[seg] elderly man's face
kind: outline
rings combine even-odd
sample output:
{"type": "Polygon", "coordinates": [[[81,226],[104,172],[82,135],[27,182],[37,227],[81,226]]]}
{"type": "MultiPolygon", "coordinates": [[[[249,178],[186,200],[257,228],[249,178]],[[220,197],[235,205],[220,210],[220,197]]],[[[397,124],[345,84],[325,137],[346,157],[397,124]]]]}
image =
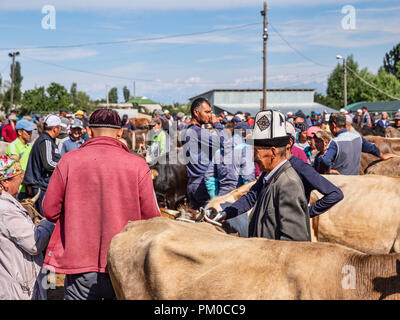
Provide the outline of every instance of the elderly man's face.
{"type": "Polygon", "coordinates": [[[273,168],[273,155],[272,148],[270,148],[254,146],[254,161],[258,164],[261,171],[270,172],[273,168]]]}

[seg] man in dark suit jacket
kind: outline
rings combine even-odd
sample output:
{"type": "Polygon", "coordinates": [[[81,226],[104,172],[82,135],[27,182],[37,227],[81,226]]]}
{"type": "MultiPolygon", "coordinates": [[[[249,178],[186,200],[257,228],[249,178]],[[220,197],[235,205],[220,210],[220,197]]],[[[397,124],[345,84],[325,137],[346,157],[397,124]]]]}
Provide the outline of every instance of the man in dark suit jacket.
{"type": "MultiPolygon", "coordinates": [[[[257,113],[255,121],[253,136],[250,141],[254,143],[254,159],[263,172],[259,178],[258,183],[262,183],[262,188],[253,210],[249,218],[249,224],[248,233],[249,237],[261,237],[278,240],[307,241],[311,241],[308,204],[303,185],[300,178],[289,162],[286,157],[286,149],[291,137],[286,134],[285,116],[280,112],[268,110],[257,113]]],[[[231,218],[229,210],[221,220],[225,218],[231,218]]]]}

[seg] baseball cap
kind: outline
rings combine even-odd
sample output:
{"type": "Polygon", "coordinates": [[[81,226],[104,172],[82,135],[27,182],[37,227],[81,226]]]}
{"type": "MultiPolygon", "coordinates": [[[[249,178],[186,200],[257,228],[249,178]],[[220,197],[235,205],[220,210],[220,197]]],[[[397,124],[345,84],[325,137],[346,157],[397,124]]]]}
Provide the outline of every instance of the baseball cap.
{"type": "Polygon", "coordinates": [[[62,124],[61,120],[58,116],[54,115],[50,114],[52,115],[48,115],[45,119],[44,122],[46,126],[51,127],[58,126],[62,126],[62,124]]]}
{"type": "Polygon", "coordinates": [[[241,120],[238,116],[234,116],[231,120],[231,122],[241,122],[241,120]]]}
{"type": "Polygon", "coordinates": [[[30,121],[26,120],[21,120],[16,123],[16,130],[24,130],[28,132],[30,132],[34,130],[34,127],[32,126],[30,121]]]}
{"type": "Polygon", "coordinates": [[[313,127],[309,127],[306,132],[306,136],[309,137],[313,137],[315,133],[319,131],[321,129],[317,126],[311,126],[313,127]]]}
{"type": "Polygon", "coordinates": [[[301,118],[306,119],[306,117],[304,113],[300,110],[299,110],[294,114],[294,118],[299,118],[297,117],[301,118]]]}
{"type": "Polygon", "coordinates": [[[79,128],[83,129],[83,125],[82,121],[78,119],[74,119],[74,120],[71,125],[71,128],[79,128]]]}
{"type": "Polygon", "coordinates": [[[361,109],[357,109],[357,113],[362,113],[362,110],[361,109]]]}
{"type": "Polygon", "coordinates": [[[177,115],[178,118],[180,118],[184,117],[184,113],[182,112],[178,112],[177,115]]]}
{"type": "Polygon", "coordinates": [[[79,110],[73,114],[78,115],[82,115],[83,117],[84,113],[82,110],[79,110]]]}
{"type": "Polygon", "coordinates": [[[239,122],[234,125],[234,129],[241,129],[246,130],[250,129],[250,127],[247,123],[240,121],[242,122],[239,122]]]}
{"type": "Polygon", "coordinates": [[[7,118],[10,120],[16,121],[19,119],[13,114],[12,114],[7,118]]]}

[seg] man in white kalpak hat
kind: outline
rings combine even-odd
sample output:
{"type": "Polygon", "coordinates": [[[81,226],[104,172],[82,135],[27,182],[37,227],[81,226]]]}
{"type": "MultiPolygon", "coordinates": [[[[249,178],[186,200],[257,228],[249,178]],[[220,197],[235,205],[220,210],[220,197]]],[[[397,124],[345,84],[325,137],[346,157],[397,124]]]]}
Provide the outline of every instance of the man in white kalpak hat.
{"type": "MultiPolygon", "coordinates": [[[[266,110],[259,112],[256,116],[252,139],[247,141],[254,144],[254,159],[263,172],[256,183],[261,190],[249,219],[249,226],[248,233],[249,237],[261,237],[278,240],[310,241],[310,234],[308,204],[302,181],[285,156],[289,147],[290,137],[286,132],[286,125],[285,116],[279,111],[266,110]]],[[[215,220],[223,220],[231,218],[230,213],[223,212],[221,217],[216,216],[215,220]]]]}

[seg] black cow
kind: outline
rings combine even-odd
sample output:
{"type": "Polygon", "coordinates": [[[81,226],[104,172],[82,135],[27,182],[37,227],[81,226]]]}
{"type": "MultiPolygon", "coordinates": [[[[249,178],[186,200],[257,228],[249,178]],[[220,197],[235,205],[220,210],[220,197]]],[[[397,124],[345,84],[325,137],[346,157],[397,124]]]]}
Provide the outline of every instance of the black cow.
{"type": "Polygon", "coordinates": [[[167,208],[175,210],[179,209],[180,206],[186,204],[187,194],[187,188],[188,178],[186,166],[176,161],[171,161],[169,154],[167,154],[156,159],[149,164],[149,166],[152,172],[154,188],[159,207],[167,208]]]}

